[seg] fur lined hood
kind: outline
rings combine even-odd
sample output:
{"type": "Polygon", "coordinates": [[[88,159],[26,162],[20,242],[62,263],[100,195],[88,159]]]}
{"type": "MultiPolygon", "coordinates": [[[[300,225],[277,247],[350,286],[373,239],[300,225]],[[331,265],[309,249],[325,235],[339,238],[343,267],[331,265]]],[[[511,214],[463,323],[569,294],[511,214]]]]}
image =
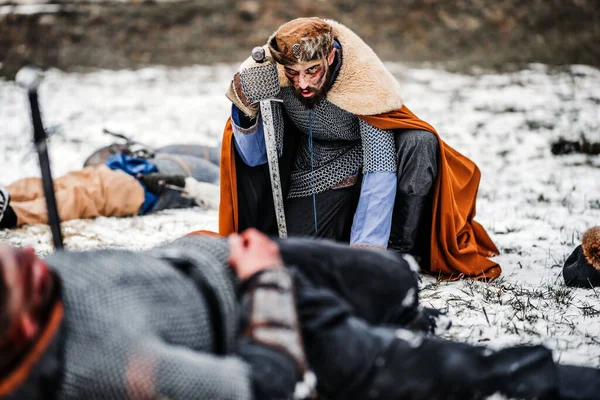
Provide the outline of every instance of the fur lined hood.
{"type": "MultiPolygon", "coordinates": [[[[333,27],[333,37],[338,40],[342,47],[342,64],[336,80],[327,95],[326,99],[342,109],[356,115],[376,115],[391,112],[399,109],[404,105],[400,92],[400,85],[371,48],[355,33],[340,23],[332,20],[324,20],[333,27]]],[[[284,73],[283,66],[278,64],[279,80],[282,87],[290,86],[290,82],[284,73]]],[[[250,57],[242,63],[240,69],[250,68],[259,65],[250,57]]],[[[229,89],[227,95],[233,102],[235,98],[229,89]]],[[[264,48],[268,57],[271,57],[267,44],[264,48]]],[[[244,112],[246,107],[240,107],[244,112]]]]}
{"type": "Polygon", "coordinates": [[[582,245],[583,253],[588,263],[592,265],[596,270],[600,271],[600,226],[596,226],[587,230],[582,237],[582,245]]]}
{"type": "MultiPolygon", "coordinates": [[[[375,115],[393,111],[402,108],[403,102],[400,92],[400,84],[392,75],[375,53],[358,35],[340,23],[332,20],[324,20],[333,27],[333,37],[340,42],[342,49],[342,64],[336,80],[327,95],[326,99],[344,110],[357,115],[375,115]]],[[[283,71],[283,66],[278,65],[281,87],[289,86],[290,83],[283,71]]]]}

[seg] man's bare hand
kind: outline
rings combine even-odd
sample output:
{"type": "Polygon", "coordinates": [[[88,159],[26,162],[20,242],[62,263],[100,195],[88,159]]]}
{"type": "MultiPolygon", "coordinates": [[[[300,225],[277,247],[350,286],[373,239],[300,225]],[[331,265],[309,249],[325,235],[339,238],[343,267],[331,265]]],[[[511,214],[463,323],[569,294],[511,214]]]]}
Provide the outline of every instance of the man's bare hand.
{"type": "Polygon", "coordinates": [[[281,268],[283,264],[278,245],[270,239],[264,234],[255,229],[251,228],[239,234],[231,234],[229,237],[229,246],[230,252],[229,263],[242,281],[247,279],[256,273],[271,268],[281,268]]]}

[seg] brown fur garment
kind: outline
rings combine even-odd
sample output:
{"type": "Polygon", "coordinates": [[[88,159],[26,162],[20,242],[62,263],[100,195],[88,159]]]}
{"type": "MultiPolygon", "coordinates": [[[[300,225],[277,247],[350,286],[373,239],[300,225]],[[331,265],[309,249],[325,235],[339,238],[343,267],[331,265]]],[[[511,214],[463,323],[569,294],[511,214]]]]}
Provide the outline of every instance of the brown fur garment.
{"type": "Polygon", "coordinates": [[[587,230],[584,234],[582,238],[582,244],[583,252],[588,262],[596,269],[600,272],[600,226],[596,226],[587,230]]]}

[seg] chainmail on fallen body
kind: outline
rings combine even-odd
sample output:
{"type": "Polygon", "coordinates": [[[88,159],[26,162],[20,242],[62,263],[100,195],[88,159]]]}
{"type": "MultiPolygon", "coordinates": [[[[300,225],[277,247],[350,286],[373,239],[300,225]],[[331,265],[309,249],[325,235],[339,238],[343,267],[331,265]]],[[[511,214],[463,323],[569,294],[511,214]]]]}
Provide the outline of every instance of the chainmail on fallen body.
{"type": "Polygon", "coordinates": [[[394,137],[392,133],[381,130],[366,123],[353,114],[343,110],[327,100],[323,100],[312,109],[312,118],[309,114],[311,110],[303,105],[296,97],[291,87],[281,88],[280,94],[287,114],[302,134],[291,176],[291,186],[288,194],[289,198],[310,196],[314,193],[324,192],[361,169],[365,172],[385,171],[396,172],[394,137]],[[309,139],[312,127],[313,145],[312,166],[309,139]],[[312,171],[314,165],[314,190],[312,171]],[[367,143],[366,149],[362,143],[367,143]]]}
{"type": "MultiPolygon", "coordinates": [[[[218,357],[225,369],[213,368],[215,337],[208,321],[209,306],[195,284],[169,263],[151,256],[130,252],[106,250],[92,253],[69,253],[67,258],[58,252],[47,259],[60,276],[65,310],[64,327],[68,333],[64,353],[64,375],[59,392],[60,399],[164,398],[211,399],[227,394],[227,398],[252,399],[250,373],[246,364],[236,357],[218,357]]],[[[185,240],[151,251],[157,257],[182,256],[194,261],[194,265],[214,288],[224,323],[225,349],[228,353],[233,348],[239,320],[235,303],[234,282],[223,262],[226,258],[226,242],[206,237],[206,246],[202,246],[203,239],[194,238],[195,250],[191,250],[185,240]],[[201,246],[207,248],[210,252],[198,250],[201,246]]]]}

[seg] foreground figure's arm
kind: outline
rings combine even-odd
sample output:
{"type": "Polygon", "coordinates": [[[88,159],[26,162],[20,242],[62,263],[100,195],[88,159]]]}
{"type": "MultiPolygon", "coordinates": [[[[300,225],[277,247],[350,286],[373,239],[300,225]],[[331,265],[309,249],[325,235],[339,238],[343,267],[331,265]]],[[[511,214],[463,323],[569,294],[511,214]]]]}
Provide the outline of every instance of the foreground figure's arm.
{"type": "Polygon", "coordinates": [[[138,399],[153,399],[157,398],[180,399],[213,399],[248,400],[255,399],[252,388],[252,367],[235,355],[225,357],[201,352],[193,352],[187,349],[171,345],[159,340],[139,343],[137,350],[129,355],[125,373],[127,398],[138,399]]]}
{"type": "Polygon", "coordinates": [[[278,247],[265,236],[254,230],[230,237],[230,254],[229,263],[240,279],[240,296],[242,301],[243,315],[239,338],[232,353],[222,356],[179,348],[158,340],[138,346],[140,350],[132,356],[127,376],[134,379],[128,384],[135,398],[156,398],[145,393],[176,399],[238,399],[275,400],[291,398],[296,383],[302,375],[305,363],[298,327],[291,277],[283,266],[278,247]]]}
{"type": "MultiPolygon", "coordinates": [[[[495,352],[488,349],[437,339],[402,329],[373,327],[351,314],[349,308],[326,289],[316,288],[298,273],[296,280],[296,297],[307,358],[317,377],[319,393],[330,399],[359,400],[370,398],[381,399],[450,400],[482,399],[495,393],[499,393],[511,398],[536,399],[557,399],[559,372],[548,349],[541,346],[514,347],[495,352]]],[[[597,370],[590,370],[588,377],[598,376],[597,370]]]]}
{"type": "Polygon", "coordinates": [[[244,336],[237,351],[252,367],[252,378],[254,390],[257,399],[277,399],[289,397],[293,392],[296,383],[301,377],[306,367],[306,363],[300,335],[294,295],[294,286],[289,272],[284,269],[278,246],[263,234],[251,228],[240,235],[229,236],[230,248],[230,264],[242,281],[242,302],[244,317],[242,327],[244,336]]]}
{"type": "Polygon", "coordinates": [[[299,374],[296,363],[288,354],[284,346],[269,340],[269,336],[247,331],[240,340],[234,354],[223,356],[202,352],[195,352],[157,340],[153,340],[140,343],[136,351],[129,356],[126,373],[127,391],[129,398],[140,399],[153,399],[157,398],[180,399],[275,400],[291,398],[299,374]]]}

